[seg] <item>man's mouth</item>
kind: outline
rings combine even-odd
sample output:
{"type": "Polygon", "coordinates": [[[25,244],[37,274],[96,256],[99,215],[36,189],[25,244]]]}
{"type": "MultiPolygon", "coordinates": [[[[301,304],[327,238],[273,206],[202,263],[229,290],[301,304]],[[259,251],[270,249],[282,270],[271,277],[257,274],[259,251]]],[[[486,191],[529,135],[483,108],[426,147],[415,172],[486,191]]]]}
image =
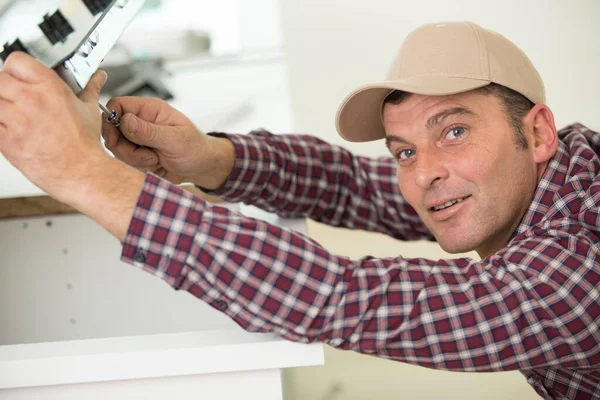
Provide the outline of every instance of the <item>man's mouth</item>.
{"type": "Polygon", "coordinates": [[[471,196],[467,196],[465,197],[464,197],[448,201],[440,205],[436,206],[430,208],[430,211],[440,211],[450,207],[461,202],[471,196]]]}

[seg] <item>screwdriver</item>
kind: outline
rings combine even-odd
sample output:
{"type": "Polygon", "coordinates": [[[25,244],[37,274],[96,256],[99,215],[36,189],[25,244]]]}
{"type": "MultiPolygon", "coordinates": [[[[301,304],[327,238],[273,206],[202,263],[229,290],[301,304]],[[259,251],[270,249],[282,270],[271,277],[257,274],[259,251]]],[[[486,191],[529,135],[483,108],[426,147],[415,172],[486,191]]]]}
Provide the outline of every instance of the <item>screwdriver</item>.
{"type": "Polygon", "coordinates": [[[98,103],[101,110],[105,113],[106,117],[106,121],[113,125],[117,128],[119,128],[120,124],[120,118],[117,112],[113,110],[110,110],[100,103],[98,103]]]}

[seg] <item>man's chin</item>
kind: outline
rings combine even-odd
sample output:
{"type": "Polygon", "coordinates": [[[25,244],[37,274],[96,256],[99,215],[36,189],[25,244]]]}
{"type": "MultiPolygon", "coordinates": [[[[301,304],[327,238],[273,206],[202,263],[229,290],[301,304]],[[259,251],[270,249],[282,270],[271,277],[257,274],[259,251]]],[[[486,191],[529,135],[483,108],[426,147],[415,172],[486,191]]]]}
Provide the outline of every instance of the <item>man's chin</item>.
{"type": "Polygon", "coordinates": [[[451,235],[445,236],[441,236],[435,235],[436,240],[442,249],[446,252],[450,254],[454,254],[467,253],[475,250],[476,247],[472,241],[466,240],[466,238],[460,238],[455,236],[450,238],[451,235]]]}

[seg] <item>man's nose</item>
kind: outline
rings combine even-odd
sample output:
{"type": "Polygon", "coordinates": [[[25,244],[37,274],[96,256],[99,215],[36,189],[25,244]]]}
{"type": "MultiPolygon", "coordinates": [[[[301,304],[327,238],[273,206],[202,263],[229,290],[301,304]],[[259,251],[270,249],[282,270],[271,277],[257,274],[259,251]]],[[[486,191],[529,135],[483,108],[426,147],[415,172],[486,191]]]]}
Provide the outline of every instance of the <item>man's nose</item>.
{"type": "Polygon", "coordinates": [[[415,181],[416,185],[423,189],[428,189],[437,182],[447,179],[449,175],[449,172],[443,159],[443,155],[438,152],[432,151],[420,151],[417,155],[417,163],[415,173],[415,181]]]}

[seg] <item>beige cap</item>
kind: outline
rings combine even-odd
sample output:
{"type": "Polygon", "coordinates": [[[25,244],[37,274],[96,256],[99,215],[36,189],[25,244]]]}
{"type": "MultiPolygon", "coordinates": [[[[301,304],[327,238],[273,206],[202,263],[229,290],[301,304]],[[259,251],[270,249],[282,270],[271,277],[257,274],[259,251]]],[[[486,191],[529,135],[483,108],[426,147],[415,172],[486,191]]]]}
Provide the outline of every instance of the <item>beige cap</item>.
{"type": "Polygon", "coordinates": [[[382,120],[382,108],[384,99],[391,91],[396,90],[425,95],[448,95],[464,92],[485,86],[492,82],[502,85],[522,94],[536,104],[545,102],[545,92],[541,77],[526,55],[514,44],[503,36],[469,22],[448,22],[423,25],[412,32],[404,41],[390,69],[385,81],[363,86],[348,95],[338,110],[336,118],[336,128],[341,136],[351,142],[362,142],[385,138],[385,133],[382,120]]]}

